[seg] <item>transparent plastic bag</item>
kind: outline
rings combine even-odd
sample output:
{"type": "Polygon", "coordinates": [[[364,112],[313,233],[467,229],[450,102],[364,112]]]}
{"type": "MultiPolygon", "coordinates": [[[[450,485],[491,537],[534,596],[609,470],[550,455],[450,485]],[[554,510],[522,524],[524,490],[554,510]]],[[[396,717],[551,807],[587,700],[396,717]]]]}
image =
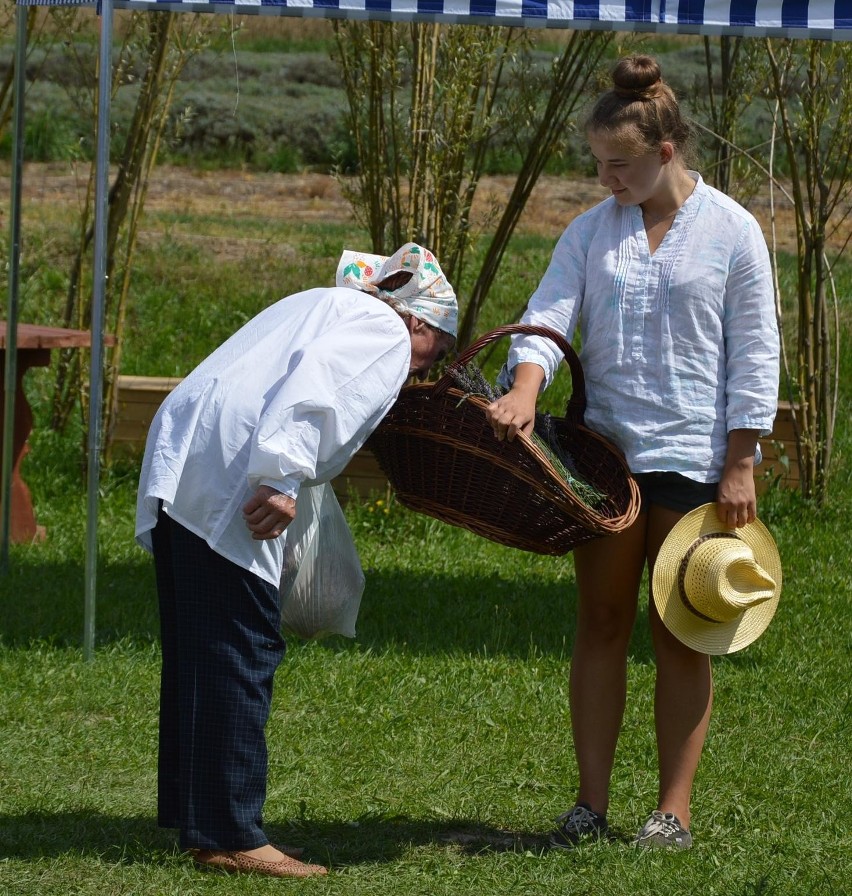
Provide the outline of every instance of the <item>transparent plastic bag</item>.
{"type": "Polygon", "coordinates": [[[301,488],[296,499],[296,517],[287,529],[282,576],[280,586],[282,605],[282,625],[304,639],[317,639],[333,634],[355,637],[355,626],[365,585],[365,579],[356,547],[342,510],[330,484],[323,484],[301,488]]]}

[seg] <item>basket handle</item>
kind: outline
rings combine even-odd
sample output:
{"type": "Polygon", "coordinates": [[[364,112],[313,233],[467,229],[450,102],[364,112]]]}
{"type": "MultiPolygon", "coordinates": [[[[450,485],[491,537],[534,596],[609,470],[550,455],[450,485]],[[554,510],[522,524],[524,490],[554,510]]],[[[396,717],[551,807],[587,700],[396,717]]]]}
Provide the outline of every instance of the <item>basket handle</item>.
{"type": "Polygon", "coordinates": [[[503,325],[488,332],[471,344],[448,366],[440,379],[435,384],[431,392],[436,396],[441,394],[455,384],[453,371],[464,367],[485,347],[498,339],[508,335],[519,334],[539,336],[551,339],[564,354],[564,358],[569,367],[572,381],[572,393],[566,408],[566,418],[576,423],[582,423],[586,406],[585,383],[583,371],[578,356],[569,342],[558,332],[546,327],[522,324],[503,325]]]}

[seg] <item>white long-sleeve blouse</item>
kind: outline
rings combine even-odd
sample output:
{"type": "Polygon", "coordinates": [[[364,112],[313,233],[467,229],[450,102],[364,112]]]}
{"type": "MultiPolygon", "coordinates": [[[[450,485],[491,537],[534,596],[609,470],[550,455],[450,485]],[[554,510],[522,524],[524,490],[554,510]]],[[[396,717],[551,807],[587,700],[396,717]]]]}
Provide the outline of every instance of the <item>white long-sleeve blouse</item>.
{"type": "MultiPolygon", "coordinates": [[[[776,413],[779,370],[779,342],[769,254],[759,224],[747,210],[691,172],[697,187],[678,212],[658,249],[651,255],[639,206],[621,206],[610,197],[572,221],[559,240],[546,273],[530,300],[523,322],[551,327],[572,339],[578,325],[587,396],[586,424],[622,448],[632,472],[674,471],[700,482],[719,481],[725,461],[728,433],[735,429],[752,429],[769,434],[776,413]]],[[[551,341],[533,337],[515,336],[506,368],[527,361],[542,365],[549,385],[563,356],[551,341]]]]}
{"type": "Polygon", "coordinates": [[[150,426],[139,484],[136,525],[136,540],[149,551],[160,499],[168,516],[199,536],[224,557],[277,586],[280,580],[285,538],[254,540],[243,519],[242,506],[262,483],[294,497],[303,481],[312,484],[336,477],[388,411],[409,374],[411,341],[402,318],[386,304],[365,293],[338,287],[307,290],[282,299],[253,318],[194,369],[165,400],[150,426]]]}

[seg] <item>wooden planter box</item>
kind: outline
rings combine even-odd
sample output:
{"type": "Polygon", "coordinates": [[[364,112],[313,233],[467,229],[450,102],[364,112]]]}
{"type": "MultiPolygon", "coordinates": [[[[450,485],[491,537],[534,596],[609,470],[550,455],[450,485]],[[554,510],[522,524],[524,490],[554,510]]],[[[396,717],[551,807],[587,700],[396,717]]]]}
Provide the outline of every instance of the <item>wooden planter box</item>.
{"type": "Polygon", "coordinates": [[[763,494],[775,481],[780,488],[795,489],[800,488],[800,471],[793,419],[793,409],[789,401],[779,401],[772,433],[760,440],[763,462],[755,468],[755,477],[758,494],[763,494]]]}
{"type": "MultiPolygon", "coordinates": [[[[143,453],[148,430],[152,420],[162,402],[172,389],[180,382],[182,378],[155,377],[119,375],[116,392],[116,411],[112,430],[108,437],[111,452],[113,456],[143,453]]],[[[353,458],[341,474],[332,481],[333,490],[342,504],[352,495],[365,501],[377,493],[386,494],[389,488],[388,481],[371,451],[363,447],[353,458]]]]}
{"type": "Polygon", "coordinates": [[[107,438],[112,455],[143,453],[150,424],[162,401],[182,380],[177,377],[154,377],[119,375],[116,384],[116,405],[112,429],[107,438]]]}
{"type": "MultiPolygon", "coordinates": [[[[168,393],[180,382],[180,378],[119,375],[117,385],[117,408],[112,432],[108,436],[112,454],[139,454],[143,452],[148,429],[155,413],[168,393]]],[[[760,440],[763,463],[754,469],[758,493],[762,495],[776,480],[781,488],[799,489],[799,463],[793,425],[792,410],[789,402],[780,402],[772,434],[760,440]]],[[[331,482],[337,497],[342,503],[352,495],[365,501],[378,493],[386,494],[390,486],[373,453],[366,446],[356,454],[340,476],[331,482]]]]}

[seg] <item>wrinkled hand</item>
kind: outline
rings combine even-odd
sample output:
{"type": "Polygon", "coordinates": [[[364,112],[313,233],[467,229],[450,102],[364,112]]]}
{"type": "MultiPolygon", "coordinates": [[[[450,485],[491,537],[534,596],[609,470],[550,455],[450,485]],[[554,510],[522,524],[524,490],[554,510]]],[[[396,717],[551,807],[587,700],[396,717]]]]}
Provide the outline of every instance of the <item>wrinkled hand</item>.
{"type": "Polygon", "coordinates": [[[242,509],[244,519],[255,540],[273,539],[279,537],[296,516],[296,505],[294,499],[268,486],[260,486],[242,509]]]}

